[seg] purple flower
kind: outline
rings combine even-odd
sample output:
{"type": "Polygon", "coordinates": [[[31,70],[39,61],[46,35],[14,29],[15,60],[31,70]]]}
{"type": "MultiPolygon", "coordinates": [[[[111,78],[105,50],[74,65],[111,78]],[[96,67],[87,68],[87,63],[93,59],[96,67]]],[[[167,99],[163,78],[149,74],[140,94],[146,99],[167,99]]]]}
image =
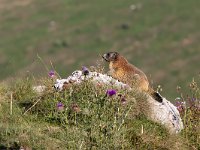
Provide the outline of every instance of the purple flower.
{"type": "Polygon", "coordinates": [[[185,109],[186,105],[185,101],[176,101],[175,105],[177,108],[179,112],[181,112],[185,109]]]}
{"type": "Polygon", "coordinates": [[[88,75],[89,73],[89,69],[87,67],[83,66],[82,68],[82,72],[84,75],[88,75]]]}
{"type": "Polygon", "coordinates": [[[197,100],[196,98],[192,98],[191,101],[193,101],[193,102],[197,100]]]}
{"type": "Polygon", "coordinates": [[[125,105],[127,102],[126,98],[124,98],[126,97],[121,94],[118,94],[119,98],[120,96],[120,101],[122,105],[125,105]]]}
{"type": "Polygon", "coordinates": [[[174,104],[177,106],[181,105],[181,103],[182,102],[178,101],[174,104]]]}
{"type": "Polygon", "coordinates": [[[52,70],[47,74],[52,78],[55,76],[55,72],[52,70]]]}
{"type": "Polygon", "coordinates": [[[117,95],[115,94],[117,93],[116,90],[112,89],[108,89],[110,90],[107,90],[106,94],[109,96],[117,95]]]}
{"type": "Polygon", "coordinates": [[[79,108],[78,104],[74,103],[71,105],[71,109],[75,112],[77,113],[81,111],[80,106],[79,108]]]}
{"type": "Polygon", "coordinates": [[[128,101],[124,98],[126,97],[122,97],[121,100],[121,102],[124,106],[127,102],[128,101]]]}
{"type": "Polygon", "coordinates": [[[58,102],[57,105],[57,110],[62,111],[64,110],[64,104],[63,104],[60,102],[58,102]]]}

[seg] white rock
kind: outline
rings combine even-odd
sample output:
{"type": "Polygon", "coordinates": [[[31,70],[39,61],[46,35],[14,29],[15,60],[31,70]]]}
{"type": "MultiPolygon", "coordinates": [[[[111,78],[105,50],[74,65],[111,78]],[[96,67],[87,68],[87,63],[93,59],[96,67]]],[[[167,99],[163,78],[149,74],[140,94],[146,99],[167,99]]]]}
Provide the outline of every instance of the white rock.
{"type": "Polygon", "coordinates": [[[74,71],[71,76],[70,76],[66,79],[57,79],[55,85],[54,84],[55,89],[60,90],[58,91],[62,91],[63,89],[64,82],[65,84],[72,83],[80,83],[84,80],[92,79],[90,80],[95,83],[109,84],[113,84],[113,85],[118,87],[121,88],[126,88],[130,89],[130,86],[127,85],[123,83],[118,81],[107,75],[95,72],[89,72],[89,75],[86,76],[82,74],[82,71],[76,70],[78,71],[74,71]]]}
{"type": "Polygon", "coordinates": [[[149,104],[150,110],[151,113],[147,114],[147,117],[151,120],[156,121],[154,122],[160,123],[166,127],[169,131],[171,133],[179,133],[183,128],[183,123],[178,110],[177,109],[171,102],[166,99],[167,98],[162,97],[164,102],[160,103],[156,101],[150,96],[149,95],[147,100],[149,104]]]}

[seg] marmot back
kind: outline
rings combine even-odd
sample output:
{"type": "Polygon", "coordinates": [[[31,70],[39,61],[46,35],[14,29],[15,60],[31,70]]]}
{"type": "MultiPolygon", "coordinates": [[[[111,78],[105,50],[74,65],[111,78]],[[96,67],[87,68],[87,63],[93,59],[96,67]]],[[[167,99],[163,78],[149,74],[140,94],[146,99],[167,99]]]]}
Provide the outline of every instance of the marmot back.
{"type": "Polygon", "coordinates": [[[156,92],[151,88],[149,87],[149,83],[147,78],[144,72],[139,69],[133,65],[128,62],[125,58],[118,53],[116,52],[107,52],[109,53],[105,53],[102,57],[108,62],[109,62],[109,70],[110,68],[109,74],[114,78],[133,87],[133,86],[138,88],[139,90],[150,93],[153,97],[155,99],[160,102],[162,102],[162,97],[156,92]]]}

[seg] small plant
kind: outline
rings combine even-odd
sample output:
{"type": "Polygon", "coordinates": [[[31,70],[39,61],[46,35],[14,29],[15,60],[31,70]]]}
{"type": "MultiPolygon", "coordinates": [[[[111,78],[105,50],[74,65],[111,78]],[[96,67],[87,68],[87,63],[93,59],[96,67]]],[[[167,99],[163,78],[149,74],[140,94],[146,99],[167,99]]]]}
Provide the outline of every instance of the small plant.
{"type": "Polygon", "coordinates": [[[187,95],[183,95],[185,94],[181,93],[181,89],[179,86],[177,91],[181,94],[181,97],[176,98],[176,105],[180,113],[183,120],[184,125],[184,129],[182,133],[185,138],[189,141],[188,144],[191,148],[195,148],[200,149],[200,91],[198,82],[196,82],[193,78],[193,80],[189,85],[189,89],[190,93],[187,95]]]}

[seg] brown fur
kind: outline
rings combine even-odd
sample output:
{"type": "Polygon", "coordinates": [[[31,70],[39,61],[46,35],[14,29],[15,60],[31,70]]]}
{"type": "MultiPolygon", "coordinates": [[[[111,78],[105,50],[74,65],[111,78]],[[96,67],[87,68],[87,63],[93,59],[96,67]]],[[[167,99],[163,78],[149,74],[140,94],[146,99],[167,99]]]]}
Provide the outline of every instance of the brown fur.
{"type": "Polygon", "coordinates": [[[112,77],[116,79],[133,87],[133,86],[138,88],[141,91],[147,92],[151,94],[156,100],[160,101],[161,96],[151,88],[149,86],[149,82],[144,72],[143,72],[139,69],[133,65],[128,62],[125,58],[118,53],[116,52],[111,52],[104,54],[103,57],[105,60],[109,62],[109,69],[110,69],[109,73],[112,77]]]}

